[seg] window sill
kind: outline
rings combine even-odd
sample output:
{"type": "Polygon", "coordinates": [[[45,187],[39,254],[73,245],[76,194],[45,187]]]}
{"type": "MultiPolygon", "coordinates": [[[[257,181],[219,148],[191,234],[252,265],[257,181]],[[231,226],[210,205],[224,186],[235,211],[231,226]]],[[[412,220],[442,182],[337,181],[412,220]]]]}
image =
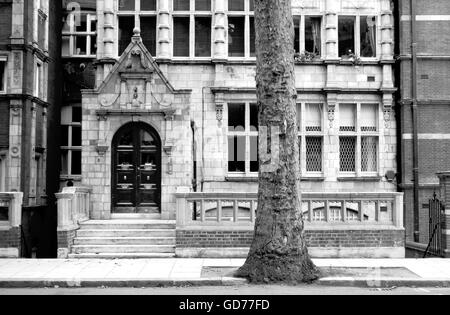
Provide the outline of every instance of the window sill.
{"type": "Polygon", "coordinates": [[[378,182],[382,180],[382,177],[380,176],[363,176],[359,177],[339,177],[336,179],[340,182],[378,182]]]}
{"type": "Polygon", "coordinates": [[[77,181],[81,181],[82,179],[82,175],[61,175],[60,177],[60,181],[66,181],[70,180],[77,181]]]}
{"type": "Polygon", "coordinates": [[[302,176],[301,179],[302,182],[323,182],[325,181],[325,177],[318,177],[320,176],[314,177],[302,176]]]}
{"type": "Polygon", "coordinates": [[[253,182],[258,182],[259,177],[257,176],[226,176],[225,179],[228,182],[250,182],[255,183],[253,182]]]}

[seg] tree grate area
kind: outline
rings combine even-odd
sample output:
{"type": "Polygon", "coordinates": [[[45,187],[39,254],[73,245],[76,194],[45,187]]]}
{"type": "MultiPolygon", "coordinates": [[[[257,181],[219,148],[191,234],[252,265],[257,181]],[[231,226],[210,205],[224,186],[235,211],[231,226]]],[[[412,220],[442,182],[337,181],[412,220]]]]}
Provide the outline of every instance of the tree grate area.
{"type": "Polygon", "coordinates": [[[368,278],[372,279],[376,279],[377,277],[385,279],[396,279],[400,278],[415,279],[420,279],[420,277],[406,268],[400,267],[387,267],[383,268],[367,267],[368,268],[362,267],[323,267],[318,269],[320,269],[322,278],[327,277],[339,278],[340,277],[347,277],[367,279],[368,278]]]}

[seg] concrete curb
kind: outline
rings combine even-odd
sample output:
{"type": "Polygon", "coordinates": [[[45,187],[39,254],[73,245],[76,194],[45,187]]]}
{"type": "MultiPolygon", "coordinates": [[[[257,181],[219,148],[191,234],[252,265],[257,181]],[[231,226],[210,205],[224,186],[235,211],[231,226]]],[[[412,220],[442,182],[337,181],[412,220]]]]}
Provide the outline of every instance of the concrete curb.
{"type": "Polygon", "coordinates": [[[348,287],[373,288],[405,287],[437,287],[450,288],[450,280],[422,279],[356,279],[352,279],[344,278],[342,279],[336,278],[332,279],[320,279],[314,283],[325,286],[348,287]]]}
{"type": "Polygon", "coordinates": [[[49,279],[41,280],[19,279],[4,279],[0,280],[0,288],[52,288],[56,287],[61,288],[98,288],[102,287],[117,288],[136,287],[134,288],[149,287],[178,287],[201,286],[225,286],[244,285],[248,283],[247,279],[237,278],[220,277],[218,278],[192,279],[133,279],[129,280],[123,279],[91,279],[87,280],[83,279],[49,279]]]}

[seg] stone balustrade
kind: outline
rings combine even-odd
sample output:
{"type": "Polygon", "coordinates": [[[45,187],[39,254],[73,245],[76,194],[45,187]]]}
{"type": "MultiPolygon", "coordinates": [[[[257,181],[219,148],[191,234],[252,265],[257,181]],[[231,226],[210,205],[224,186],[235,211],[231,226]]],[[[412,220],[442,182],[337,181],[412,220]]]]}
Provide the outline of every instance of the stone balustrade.
{"type": "Polygon", "coordinates": [[[58,201],[58,231],[78,229],[78,224],[85,221],[89,220],[90,200],[90,196],[91,190],[86,187],[65,187],[61,193],[55,194],[58,201]]]}

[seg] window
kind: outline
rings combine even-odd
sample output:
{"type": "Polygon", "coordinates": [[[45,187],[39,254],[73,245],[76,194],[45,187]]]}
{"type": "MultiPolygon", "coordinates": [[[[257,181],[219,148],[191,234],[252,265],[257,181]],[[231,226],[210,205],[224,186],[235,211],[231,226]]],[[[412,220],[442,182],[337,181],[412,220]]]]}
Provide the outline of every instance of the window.
{"type": "Polygon", "coordinates": [[[61,146],[62,156],[62,175],[68,176],[81,175],[81,163],[82,141],[82,130],[81,126],[82,120],[81,106],[75,105],[77,106],[69,106],[63,107],[61,120],[62,134],[61,138],[62,140],[61,146]]]}
{"type": "Polygon", "coordinates": [[[315,103],[311,103],[301,104],[297,104],[297,109],[299,133],[299,137],[301,149],[300,163],[302,171],[302,173],[310,173],[307,175],[322,175],[323,169],[323,140],[324,136],[323,119],[323,104],[315,103]]]}
{"type": "Polygon", "coordinates": [[[254,11],[253,1],[247,0],[228,0],[228,53],[229,57],[241,57],[247,58],[256,56],[255,43],[254,11]]]}
{"type": "Polygon", "coordinates": [[[7,64],[5,59],[0,59],[0,93],[2,93],[6,92],[6,73],[7,75],[6,66],[7,64]]]}
{"type": "Polygon", "coordinates": [[[62,55],[66,57],[95,57],[97,50],[97,38],[96,34],[97,24],[97,19],[95,13],[80,12],[80,15],[69,13],[63,26],[62,35],[62,55]]]}
{"type": "Polygon", "coordinates": [[[42,63],[38,62],[36,63],[35,72],[34,91],[34,96],[42,98],[43,96],[43,89],[42,91],[43,85],[43,67],[42,63]]]}
{"type": "Polygon", "coordinates": [[[338,25],[339,47],[339,56],[342,58],[349,58],[353,55],[368,58],[375,58],[377,55],[377,18],[374,16],[340,16],[338,25]]]}
{"type": "Polygon", "coordinates": [[[378,168],[378,141],[379,143],[378,112],[379,108],[378,104],[340,104],[339,108],[340,132],[339,142],[340,150],[340,172],[345,173],[354,173],[358,174],[363,173],[370,175],[376,175],[378,168]]]}
{"type": "Polygon", "coordinates": [[[258,109],[257,104],[249,103],[230,103],[228,106],[228,172],[230,173],[248,175],[258,172],[259,168],[258,153],[258,109]]]}
{"type": "Polygon", "coordinates": [[[295,51],[298,53],[311,53],[321,57],[322,47],[322,18],[313,16],[294,16],[295,36],[295,51]]]}
{"type": "Polygon", "coordinates": [[[155,56],[157,43],[156,41],[157,19],[157,7],[156,0],[119,0],[118,26],[118,55],[120,56],[130,44],[132,36],[134,35],[134,30],[137,26],[141,31],[141,35],[144,46],[147,48],[151,55],[155,56]]]}
{"type": "Polygon", "coordinates": [[[173,57],[196,58],[201,57],[210,59],[211,55],[212,23],[211,0],[194,1],[178,0],[174,0],[173,4],[174,8],[173,17],[173,57]]]}

